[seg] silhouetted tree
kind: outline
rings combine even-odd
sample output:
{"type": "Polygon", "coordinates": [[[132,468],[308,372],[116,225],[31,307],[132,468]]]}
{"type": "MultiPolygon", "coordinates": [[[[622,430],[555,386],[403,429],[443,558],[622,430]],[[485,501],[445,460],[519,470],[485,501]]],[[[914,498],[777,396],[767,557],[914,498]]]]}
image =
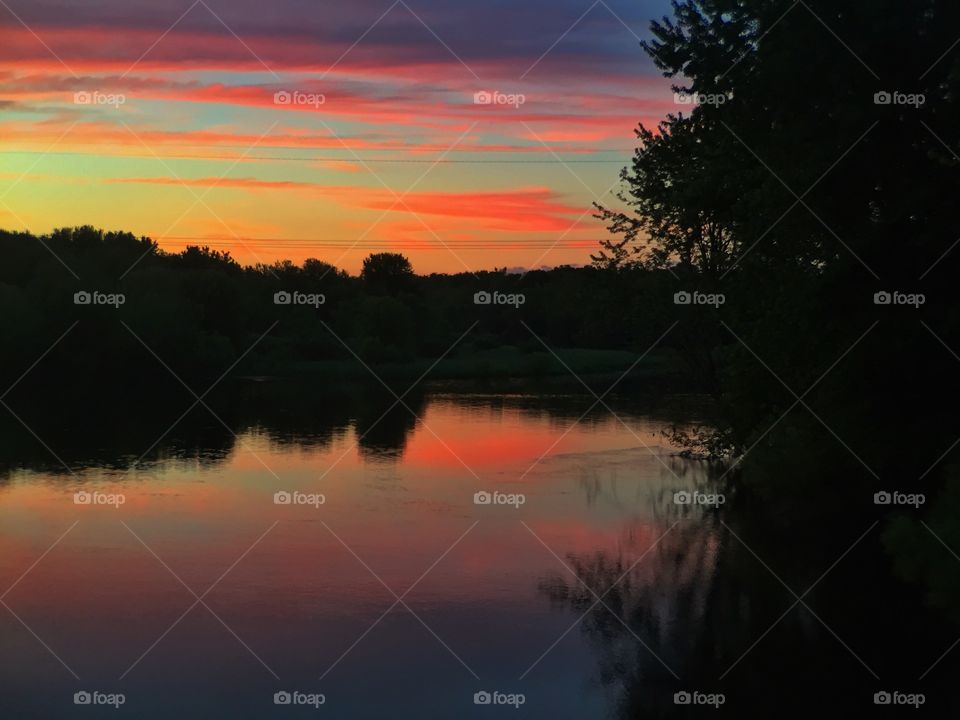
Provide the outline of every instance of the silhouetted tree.
{"type": "Polygon", "coordinates": [[[607,223],[609,231],[621,238],[602,241],[602,251],[591,258],[600,267],[621,266],[638,263],[660,268],[677,265],[690,267],[715,280],[732,264],[736,248],[733,213],[739,189],[732,181],[734,177],[724,172],[722,158],[729,150],[730,136],[708,127],[702,116],[694,118],[681,115],[670,115],[655,133],[641,125],[636,133],[641,143],[635,154],[631,168],[623,171],[620,176],[628,188],[618,196],[632,211],[613,210],[599,204],[597,217],[607,223]]]}
{"type": "Polygon", "coordinates": [[[370,291],[377,294],[388,294],[393,295],[409,290],[412,286],[412,282],[414,275],[411,263],[404,255],[397,253],[374,253],[364,259],[361,274],[361,278],[370,291]]]}
{"type": "MultiPolygon", "coordinates": [[[[671,269],[683,290],[706,286],[727,298],[714,321],[692,311],[678,326],[678,343],[716,362],[717,392],[726,426],[722,436],[748,452],[738,470],[740,484],[766,499],[768,512],[806,521],[813,512],[842,524],[873,509],[872,494],[895,480],[901,492],[922,491],[928,496],[927,524],[955,541],[960,494],[956,492],[958,423],[953,405],[960,387],[956,353],[960,345],[960,310],[953,281],[960,271],[955,200],[960,192],[960,54],[955,47],[960,5],[941,1],[829,0],[675,0],[671,17],[652,24],[652,39],[642,46],[679,93],[699,98],[688,115],[669,115],[656,132],[640,127],[640,145],[629,168],[623,170],[625,208],[598,207],[613,234],[593,260],[603,267],[637,263],[671,269]],[[876,292],[921,293],[927,300],[921,308],[876,304],[876,292]]],[[[959,597],[957,576],[945,580],[940,549],[915,514],[889,530],[889,549],[915,571],[902,574],[926,582],[936,603],[959,597]],[[915,560],[923,554],[931,555],[920,570],[915,560]]]]}

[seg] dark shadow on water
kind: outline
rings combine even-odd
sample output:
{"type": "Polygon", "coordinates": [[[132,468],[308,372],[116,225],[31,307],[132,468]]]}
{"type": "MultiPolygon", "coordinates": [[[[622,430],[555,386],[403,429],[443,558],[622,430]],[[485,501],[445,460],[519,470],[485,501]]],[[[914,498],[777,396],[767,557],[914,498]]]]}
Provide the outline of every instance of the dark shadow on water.
{"type": "MultiPolygon", "coordinates": [[[[616,546],[564,557],[577,578],[561,573],[542,576],[537,587],[552,605],[568,608],[597,656],[594,681],[605,689],[619,718],[730,717],[806,717],[823,710],[839,716],[864,717],[886,710],[915,716],[954,717],[960,705],[953,681],[960,666],[960,654],[944,654],[960,634],[960,629],[911,585],[898,579],[884,543],[883,529],[891,519],[878,512],[837,522],[807,507],[800,522],[774,524],[746,499],[733,499],[718,511],[691,512],[662,497],[654,535],[639,524],[624,529],[616,546]],[[926,701],[919,713],[913,708],[885,708],[874,705],[875,692],[923,693],[926,701]],[[676,704],[675,693],[723,694],[726,702],[718,708],[676,704]]],[[[941,565],[943,574],[960,580],[960,563],[941,565]]],[[[603,490],[592,484],[583,488],[589,500],[603,490]]]]}

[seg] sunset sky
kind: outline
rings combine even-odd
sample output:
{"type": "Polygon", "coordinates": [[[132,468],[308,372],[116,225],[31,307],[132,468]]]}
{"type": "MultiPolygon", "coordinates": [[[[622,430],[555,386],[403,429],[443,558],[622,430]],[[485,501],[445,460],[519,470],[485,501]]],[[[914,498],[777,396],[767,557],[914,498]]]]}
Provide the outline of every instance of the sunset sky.
{"type": "Polygon", "coordinates": [[[46,232],[56,227],[87,224],[152,236],[168,251],[197,243],[228,250],[243,263],[317,257],[355,273],[370,251],[404,251],[420,273],[585,263],[606,231],[591,215],[591,201],[608,193],[633,149],[636,123],[653,124],[676,108],[670,87],[639,47],[651,19],[668,12],[668,0],[529,0],[521,5],[503,0],[481,3],[429,0],[354,0],[350,2],[219,0],[86,0],[0,0],[0,228],[46,232]],[[476,92],[500,93],[490,104],[475,103],[476,92]]]}

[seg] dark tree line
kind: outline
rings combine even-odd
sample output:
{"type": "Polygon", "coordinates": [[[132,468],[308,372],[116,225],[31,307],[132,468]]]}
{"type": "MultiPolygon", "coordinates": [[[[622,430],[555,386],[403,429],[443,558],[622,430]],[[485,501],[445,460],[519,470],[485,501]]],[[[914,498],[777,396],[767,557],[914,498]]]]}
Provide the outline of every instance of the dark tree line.
{"type": "MultiPolygon", "coordinates": [[[[193,246],[175,254],[163,251],[151,239],[79,226],[40,236],[0,231],[0,332],[5,342],[0,358],[0,377],[9,385],[42,355],[44,359],[25,378],[101,389],[170,375],[153,353],[186,379],[211,382],[230,368],[230,375],[327,376],[333,382],[345,375],[371,376],[358,358],[384,376],[400,367],[417,376],[437,358],[445,358],[431,376],[534,376],[546,373],[569,374],[550,354],[554,350],[579,372],[622,372],[660,337],[679,313],[692,312],[673,303],[679,286],[666,270],[638,268],[624,270],[566,267],[512,275],[503,270],[473,273],[417,275],[405,256],[388,252],[368,256],[359,275],[351,275],[318,259],[242,267],[228,253],[193,246]],[[489,303],[477,302],[477,293],[486,293],[489,303]]],[[[643,366],[673,372],[676,348],[668,335],[650,354],[643,366]]]]}

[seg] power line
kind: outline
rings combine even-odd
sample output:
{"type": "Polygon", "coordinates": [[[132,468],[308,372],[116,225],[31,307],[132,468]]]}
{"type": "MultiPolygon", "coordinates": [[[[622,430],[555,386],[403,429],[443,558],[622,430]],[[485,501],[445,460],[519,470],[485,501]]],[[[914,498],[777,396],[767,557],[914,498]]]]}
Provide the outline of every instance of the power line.
{"type": "Polygon", "coordinates": [[[453,249],[460,250],[491,250],[516,252],[549,248],[574,250],[579,249],[596,249],[598,241],[577,241],[557,242],[545,239],[499,243],[491,241],[473,240],[447,240],[445,244],[416,241],[407,243],[375,242],[369,241],[358,243],[349,240],[335,241],[325,241],[295,238],[241,238],[236,240],[220,239],[210,239],[199,237],[170,237],[156,239],[159,245],[203,245],[211,247],[222,247],[237,248],[238,244],[256,245],[272,249],[391,250],[401,245],[404,251],[429,251],[453,249]]]}
{"type": "MultiPolygon", "coordinates": [[[[235,243],[237,239],[248,242],[328,244],[332,245],[353,244],[354,239],[323,239],[284,237],[249,237],[239,236],[235,238],[221,235],[209,237],[197,236],[184,236],[162,235],[152,236],[147,233],[147,237],[153,237],[158,240],[193,241],[235,243]]],[[[449,245],[482,243],[496,247],[502,244],[511,244],[517,242],[541,242],[551,244],[555,241],[548,237],[525,240],[512,240],[502,241],[465,238],[452,238],[443,241],[449,245]]],[[[442,244],[438,241],[412,240],[410,242],[427,245],[442,244]]],[[[377,240],[362,241],[374,244],[382,242],[377,240]]],[[[572,239],[567,242],[586,242],[588,241],[572,239]]]]}
{"type": "MultiPolygon", "coordinates": [[[[264,156],[246,155],[241,157],[248,162],[257,160],[279,162],[328,162],[358,164],[362,163],[383,164],[542,164],[546,165],[567,164],[623,164],[628,161],[623,158],[606,159],[598,158],[578,158],[563,160],[557,158],[549,159],[493,159],[489,158],[467,159],[445,158],[438,159],[422,158],[362,158],[314,156],[310,157],[264,156]]],[[[114,158],[153,159],[158,157],[168,159],[236,161],[239,156],[188,154],[142,154],[94,153],[63,151],[8,151],[0,151],[0,155],[80,156],[85,157],[92,156],[114,158]]],[[[589,153],[620,152],[605,150],[590,150],[589,153]]]]}

